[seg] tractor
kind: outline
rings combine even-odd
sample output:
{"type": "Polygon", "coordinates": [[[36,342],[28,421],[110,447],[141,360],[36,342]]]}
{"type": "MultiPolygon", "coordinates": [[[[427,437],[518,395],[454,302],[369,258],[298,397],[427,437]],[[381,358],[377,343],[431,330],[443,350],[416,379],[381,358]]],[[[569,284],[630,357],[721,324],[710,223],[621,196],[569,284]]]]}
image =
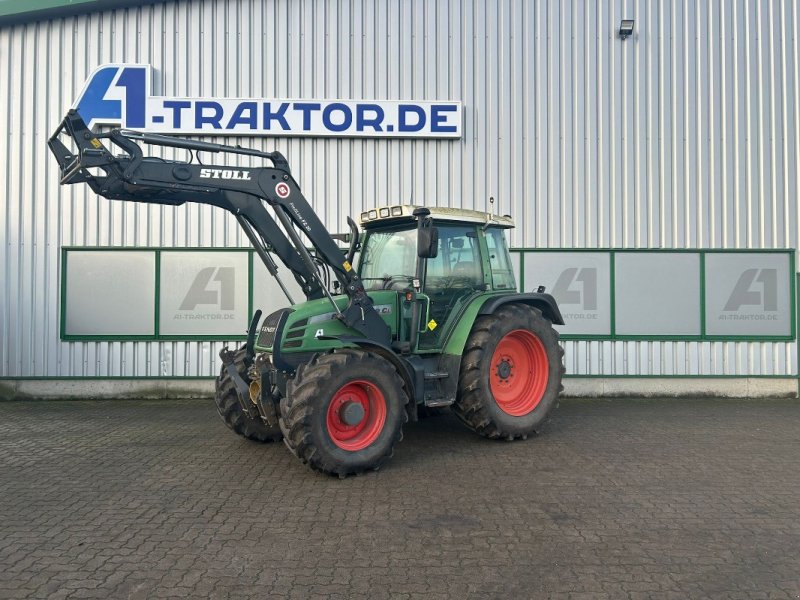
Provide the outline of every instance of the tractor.
{"type": "Polygon", "coordinates": [[[540,287],[536,292],[519,294],[504,232],[515,225],[510,217],[475,211],[432,206],[390,205],[361,212],[360,227],[349,217],[347,234],[330,234],[305,198],[283,154],[121,129],[96,134],[87,127],[77,111],[71,109],[48,142],[61,170],[61,184],[84,183],[104,198],[177,206],[189,201],[212,205],[232,212],[264,264],[286,295],[289,306],[264,317],[257,310],[250,323],[245,344],[237,349],[223,348],[214,398],[223,422],[239,435],[255,441],[283,441],[290,451],[314,470],[342,477],[377,469],[392,455],[405,423],[446,406],[469,428],[485,438],[512,440],[535,434],[556,406],[564,370],[562,349],[554,325],[564,324],[556,301],[540,287]],[[200,153],[244,155],[271,162],[271,166],[251,167],[202,164],[194,158],[200,153]],[[187,149],[191,156],[187,162],[144,156],[141,144],[187,149]],[[295,302],[280,275],[274,256],[289,270],[305,296],[305,301],[295,302]]]}

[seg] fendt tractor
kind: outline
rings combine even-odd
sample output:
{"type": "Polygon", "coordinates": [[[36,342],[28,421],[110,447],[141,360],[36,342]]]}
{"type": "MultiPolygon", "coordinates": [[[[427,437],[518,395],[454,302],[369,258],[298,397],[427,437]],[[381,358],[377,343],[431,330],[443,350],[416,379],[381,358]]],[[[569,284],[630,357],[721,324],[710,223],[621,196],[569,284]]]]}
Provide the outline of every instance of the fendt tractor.
{"type": "Polygon", "coordinates": [[[518,293],[504,231],[514,226],[510,217],[468,210],[399,205],[370,209],[360,214],[363,231],[348,217],[349,234],[330,234],[300,190],[282,154],[119,129],[94,134],[72,109],[47,143],[61,167],[61,184],[85,183],[104,198],[176,206],[191,201],[223,208],[233,214],[267,269],[286,293],[290,306],[261,319],[261,310],[254,314],[242,348],[221,350],[222,368],[216,383],[216,404],[223,421],[237,434],[257,441],[283,441],[296,456],[313,469],[342,477],[378,468],[392,454],[405,422],[447,405],[467,427],[488,438],[523,439],[537,430],[557,403],[563,371],[563,351],[553,324],[564,324],[555,299],[541,288],[535,293],[518,293]],[[197,153],[239,154],[271,162],[272,166],[254,167],[200,164],[197,153]],[[187,149],[188,162],[144,156],[141,144],[187,149]],[[295,303],[280,276],[274,257],[285,265],[303,290],[307,301],[295,303]],[[70,149],[62,141],[65,135],[72,140],[70,149]]]}

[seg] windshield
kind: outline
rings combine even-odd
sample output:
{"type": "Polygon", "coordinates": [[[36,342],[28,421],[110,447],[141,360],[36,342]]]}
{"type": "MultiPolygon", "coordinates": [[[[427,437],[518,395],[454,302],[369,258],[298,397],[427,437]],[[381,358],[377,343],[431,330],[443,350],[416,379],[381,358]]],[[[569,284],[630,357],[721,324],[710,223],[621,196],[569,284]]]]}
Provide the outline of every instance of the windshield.
{"type": "Polygon", "coordinates": [[[360,275],[367,289],[380,289],[387,287],[396,282],[402,287],[407,287],[413,278],[416,269],[417,251],[417,233],[415,228],[397,231],[382,231],[370,233],[367,237],[360,259],[360,275]]]}

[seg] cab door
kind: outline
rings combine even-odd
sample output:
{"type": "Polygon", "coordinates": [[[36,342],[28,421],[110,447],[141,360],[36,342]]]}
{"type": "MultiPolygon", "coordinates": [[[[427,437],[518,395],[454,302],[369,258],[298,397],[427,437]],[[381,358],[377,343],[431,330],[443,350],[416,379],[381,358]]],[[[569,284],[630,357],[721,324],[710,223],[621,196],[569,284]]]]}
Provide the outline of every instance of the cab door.
{"type": "Polygon", "coordinates": [[[422,291],[428,299],[428,314],[419,327],[425,331],[420,334],[418,341],[418,351],[440,351],[450,333],[456,325],[463,310],[475,296],[483,292],[487,286],[486,275],[482,259],[480,235],[477,226],[436,223],[440,234],[437,257],[427,259],[426,271],[422,291]]]}

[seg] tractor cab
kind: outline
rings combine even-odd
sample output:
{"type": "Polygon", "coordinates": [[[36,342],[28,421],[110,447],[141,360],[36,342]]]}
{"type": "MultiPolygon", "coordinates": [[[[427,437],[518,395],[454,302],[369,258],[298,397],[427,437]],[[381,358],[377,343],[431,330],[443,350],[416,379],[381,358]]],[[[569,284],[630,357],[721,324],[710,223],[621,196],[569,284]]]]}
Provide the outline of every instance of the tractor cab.
{"type": "MultiPolygon", "coordinates": [[[[431,208],[426,217],[418,219],[414,214],[418,209],[412,206],[393,206],[362,212],[360,221],[365,233],[357,269],[368,293],[394,289],[399,294],[413,294],[424,310],[419,313],[426,318],[418,323],[418,336],[410,335],[408,341],[420,352],[440,350],[466,307],[478,296],[495,291],[507,293],[517,289],[504,232],[513,226],[512,219],[470,210],[442,208],[431,208]],[[426,249],[422,237],[432,240],[426,249]]],[[[402,330],[413,332],[414,325],[409,322],[402,330]]],[[[410,320],[412,311],[406,310],[403,315],[410,320]]]]}

